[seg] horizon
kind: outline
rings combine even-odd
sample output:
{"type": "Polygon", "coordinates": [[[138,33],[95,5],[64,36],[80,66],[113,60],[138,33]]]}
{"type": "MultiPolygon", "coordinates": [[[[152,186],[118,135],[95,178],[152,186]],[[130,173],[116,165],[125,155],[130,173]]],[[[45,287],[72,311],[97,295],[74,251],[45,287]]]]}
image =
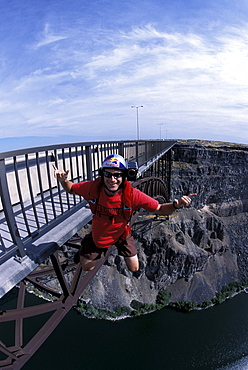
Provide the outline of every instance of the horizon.
{"type": "Polygon", "coordinates": [[[0,88],[0,114],[1,120],[0,139],[19,137],[40,137],[40,142],[52,137],[55,143],[62,136],[85,138],[95,141],[149,139],[189,139],[193,137],[203,140],[230,142],[248,144],[247,116],[248,112],[248,80],[247,75],[248,45],[248,1],[242,0],[237,2],[208,0],[144,0],[141,7],[139,0],[124,0],[120,3],[113,0],[43,0],[41,4],[36,0],[1,1],[0,41],[1,45],[0,66],[1,83],[0,88]],[[140,137],[138,133],[136,113],[138,113],[140,137]]]}
{"type": "MultiPolygon", "coordinates": [[[[12,151],[16,151],[26,149],[30,149],[39,147],[48,146],[78,143],[87,142],[101,142],[101,140],[95,140],[91,138],[84,140],[79,140],[79,138],[75,136],[62,136],[56,140],[52,137],[40,137],[9,137],[4,139],[0,138],[0,153],[3,153],[12,151]]],[[[175,138],[169,139],[161,139],[163,140],[174,141],[172,140],[179,141],[199,141],[217,143],[221,143],[231,145],[238,145],[242,146],[247,144],[243,143],[239,143],[227,141],[211,140],[204,140],[196,138],[181,139],[175,138]]],[[[118,139],[108,140],[111,141],[119,141],[118,139]]],[[[152,140],[161,140],[157,138],[158,139],[150,139],[152,140]]],[[[150,140],[148,139],[140,139],[143,140],[150,140]]],[[[102,141],[108,141],[107,139],[102,141]]]]}

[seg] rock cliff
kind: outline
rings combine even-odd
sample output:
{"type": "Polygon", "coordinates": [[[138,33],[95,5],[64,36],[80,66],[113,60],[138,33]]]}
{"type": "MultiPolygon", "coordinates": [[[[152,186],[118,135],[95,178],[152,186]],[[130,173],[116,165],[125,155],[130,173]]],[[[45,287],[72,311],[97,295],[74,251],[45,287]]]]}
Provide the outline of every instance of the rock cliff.
{"type": "Polygon", "coordinates": [[[126,268],[122,259],[114,252],[98,273],[95,279],[84,293],[82,299],[96,307],[112,310],[119,306],[128,306],[134,300],[144,303],[155,303],[158,291],[167,290],[171,292],[171,301],[194,301],[200,303],[213,298],[221,288],[231,282],[248,280],[248,234],[247,230],[248,216],[248,167],[248,145],[243,145],[213,142],[191,141],[180,141],[173,149],[172,159],[171,200],[183,194],[196,193],[191,206],[187,209],[178,210],[168,218],[156,218],[145,213],[139,217],[134,227],[134,234],[138,250],[141,270],[136,273],[130,273],[126,268]]]}

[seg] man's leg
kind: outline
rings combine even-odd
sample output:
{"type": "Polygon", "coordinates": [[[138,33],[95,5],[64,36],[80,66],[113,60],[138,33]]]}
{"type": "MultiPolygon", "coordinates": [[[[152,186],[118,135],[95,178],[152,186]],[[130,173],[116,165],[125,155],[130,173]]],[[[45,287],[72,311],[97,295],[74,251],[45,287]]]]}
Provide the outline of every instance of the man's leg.
{"type": "Polygon", "coordinates": [[[80,256],[80,263],[82,267],[83,270],[86,271],[90,271],[94,269],[95,267],[96,261],[89,260],[82,256],[80,256]]]}
{"type": "Polygon", "coordinates": [[[124,259],[129,270],[133,272],[138,271],[139,269],[139,263],[137,254],[131,257],[124,257],[124,259]]]}
{"type": "Polygon", "coordinates": [[[118,251],[119,255],[123,256],[127,267],[130,271],[134,272],[139,270],[139,263],[137,254],[137,250],[135,245],[134,238],[129,234],[128,234],[125,239],[120,239],[120,241],[116,244],[118,251]]]}
{"type": "Polygon", "coordinates": [[[105,249],[99,248],[96,247],[92,238],[92,234],[90,233],[85,236],[81,243],[81,247],[79,251],[80,259],[80,263],[84,271],[89,271],[94,269],[97,261],[102,257],[102,254],[106,253],[105,249]]]}

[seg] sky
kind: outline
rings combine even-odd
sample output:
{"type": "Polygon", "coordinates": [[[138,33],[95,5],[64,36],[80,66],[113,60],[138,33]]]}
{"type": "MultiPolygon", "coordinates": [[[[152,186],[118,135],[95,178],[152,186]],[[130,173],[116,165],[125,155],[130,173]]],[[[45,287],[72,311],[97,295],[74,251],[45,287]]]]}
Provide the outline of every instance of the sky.
{"type": "Polygon", "coordinates": [[[248,0],[142,0],[87,0],[0,0],[0,147],[16,138],[25,145],[35,143],[57,143],[85,141],[149,139],[194,139],[224,141],[248,144],[248,0]],[[139,133],[137,133],[137,112],[139,133]]]}

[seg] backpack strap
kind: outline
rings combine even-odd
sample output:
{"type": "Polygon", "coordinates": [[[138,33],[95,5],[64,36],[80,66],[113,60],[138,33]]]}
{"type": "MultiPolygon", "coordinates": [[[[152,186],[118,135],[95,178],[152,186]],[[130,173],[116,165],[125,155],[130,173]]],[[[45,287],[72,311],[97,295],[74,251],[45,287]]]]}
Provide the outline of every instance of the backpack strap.
{"type": "Polygon", "coordinates": [[[123,194],[122,203],[123,201],[123,210],[124,218],[128,221],[130,220],[133,212],[132,207],[133,191],[133,187],[132,187],[130,182],[126,180],[124,183],[123,194]]]}
{"type": "Polygon", "coordinates": [[[86,200],[88,201],[90,208],[92,213],[95,214],[98,201],[99,196],[101,191],[102,186],[101,181],[101,177],[99,177],[95,180],[94,180],[91,188],[89,192],[86,200]]]}

